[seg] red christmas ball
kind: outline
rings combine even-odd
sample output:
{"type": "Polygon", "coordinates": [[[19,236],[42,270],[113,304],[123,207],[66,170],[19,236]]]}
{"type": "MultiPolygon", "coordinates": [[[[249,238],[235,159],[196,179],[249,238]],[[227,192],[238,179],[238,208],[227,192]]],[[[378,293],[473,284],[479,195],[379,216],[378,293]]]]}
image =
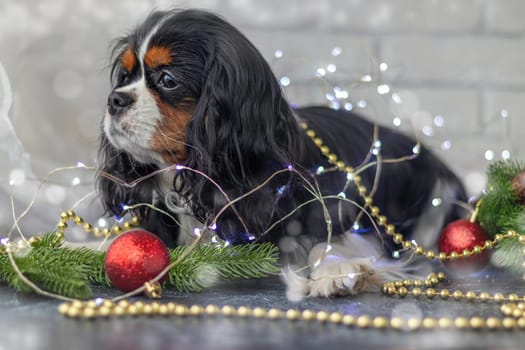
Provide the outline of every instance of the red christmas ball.
{"type": "MultiPolygon", "coordinates": [[[[170,261],[168,248],[156,235],[144,230],[137,229],[122,234],[112,243],[108,249],[105,259],[105,270],[113,286],[123,292],[128,292],[137,289],[156,276],[169,265],[170,261]]],[[[166,279],[167,274],[158,282],[161,283],[166,279]]]]}
{"type": "MultiPolygon", "coordinates": [[[[473,223],[469,220],[464,219],[452,222],[445,227],[439,239],[438,244],[439,251],[448,255],[453,252],[460,254],[465,250],[472,251],[476,245],[482,247],[489,237],[482,226],[477,223],[473,223]]],[[[480,269],[485,266],[488,261],[489,256],[487,250],[480,254],[472,254],[471,257],[459,259],[455,261],[446,261],[447,266],[465,272],[472,272],[480,269]]]]}
{"type": "Polygon", "coordinates": [[[514,177],[511,183],[512,188],[514,191],[520,203],[525,205],[525,170],[514,177]]]}

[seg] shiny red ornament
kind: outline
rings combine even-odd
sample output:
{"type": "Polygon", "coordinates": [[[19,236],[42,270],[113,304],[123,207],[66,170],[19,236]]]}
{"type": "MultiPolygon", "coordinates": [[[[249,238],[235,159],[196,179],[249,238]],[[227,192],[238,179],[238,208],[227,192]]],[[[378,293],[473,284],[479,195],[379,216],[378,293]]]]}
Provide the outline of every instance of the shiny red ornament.
{"type": "MultiPolygon", "coordinates": [[[[144,283],[154,278],[164,269],[169,265],[170,261],[168,248],[156,235],[144,230],[137,229],[122,234],[112,243],[108,249],[105,259],[105,270],[113,286],[123,292],[127,292],[132,291],[144,285],[144,283]]],[[[161,283],[167,278],[167,274],[158,282],[161,283]]]]}
{"type": "MultiPolygon", "coordinates": [[[[448,255],[453,252],[460,254],[465,250],[472,251],[475,246],[483,247],[485,241],[489,240],[489,236],[480,224],[465,219],[452,222],[445,227],[439,239],[438,244],[439,251],[448,255]]],[[[479,254],[474,254],[467,258],[463,258],[453,261],[448,261],[444,262],[447,266],[462,272],[473,272],[478,270],[485,266],[489,259],[489,254],[486,250],[479,254]]]]}

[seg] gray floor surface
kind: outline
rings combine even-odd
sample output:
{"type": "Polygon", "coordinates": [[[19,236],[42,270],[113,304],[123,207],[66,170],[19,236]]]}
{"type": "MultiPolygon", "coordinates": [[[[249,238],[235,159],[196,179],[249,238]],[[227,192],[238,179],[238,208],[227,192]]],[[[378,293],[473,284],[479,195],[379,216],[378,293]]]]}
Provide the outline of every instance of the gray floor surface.
{"type": "MultiPolygon", "coordinates": [[[[251,349],[360,349],[369,348],[404,349],[525,349],[525,330],[505,331],[462,331],[458,330],[406,331],[364,329],[354,329],[339,325],[310,322],[280,320],[276,321],[218,317],[153,317],[119,318],[89,321],[68,319],[57,312],[58,301],[34,295],[15,292],[4,285],[0,287],[0,350],[51,349],[128,349],[251,349]]],[[[432,300],[408,298],[402,299],[372,293],[351,297],[327,299],[311,298],[296,304],[287,302],[283,284],[276,278],[228,283],[200,293],[181,293],[173,291],[165,291],[163,301],[172,301],[188,304],[206,304],[255,306],[336,311],[356,315],[364,313],[372,315],[393,316],[437,317],[444,316],[500,316],[498,304],[492,303],[446,301],[436,298],[432,300]]],[[[525,294],[525,284],[521,277],[489,271],[473,277],[447,282],[442,286],[453,289],[525,294]]],[[[118,295],[115,290],[100,288],[95,290],[97,296],[110,297],[118,295]]]]}

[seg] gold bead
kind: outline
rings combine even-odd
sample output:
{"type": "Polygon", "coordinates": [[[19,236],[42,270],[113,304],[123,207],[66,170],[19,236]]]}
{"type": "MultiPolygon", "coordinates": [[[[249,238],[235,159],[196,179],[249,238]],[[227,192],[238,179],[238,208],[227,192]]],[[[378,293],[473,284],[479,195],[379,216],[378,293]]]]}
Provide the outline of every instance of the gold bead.
{"type": "Polygon", "coordinates": [[[310,321],[314,319],[315,317],[315,313],[312,311],[307,309],[302,312],[302,319],[306,321],[310,321]]]}
{"type": "Polygon", "coordinates": [[[409,318],[407,322],[407,325],[408,329],[413,330],[418,329],[421,325],[421,320],[418,318],[409,318]]]}
{"type": "Polygon", "coordinates": [[[188,310],[187,306],[178,304],[175,307],[174,311],[173,311],[175,315],[180,316],[186,316],[188,312],[188,310]]]}
{"type": "Polygon", "coordinates": [[[440,290],[439,294],[442,299],[448,299],[450,295],[450,294],[449,290],[445,289],[441,289],[443,290],[440,290]]]}
{"type": "Polygon", "coordinates": [[[354,316],[350,315],[344,315],[342,319],[342,323],[347,326],[351,326],[355,325],[356,320],[354,316]]]}
{"type": "Polygon", "coordinates": [[[332,323],[341,323],[343,319],[343,315],[342,314],[337,312],[332,312],[329,317],[329,321],[332,323]]]}
{"type": "Polygon", "coordinates": [[[58,308],[58,312],[63,315],[66,315],[70,307],[70,304],[68,303],[61,303],[58,308]]]}
{"type": "Polygon", "coordinates": [[[66,214],[68,219],[70,219],[76,216],[75,212],[70,210],[71,211],[67,211],[66,214]]]}
{"type": "Polygon", "coordinates": [[[361,182],[361,177],[359,175],[355,175],[354,177],[354,181],[357,185],[358,184],[361,182]]]}
{"type": "Polygon", "coordinates": [[[385,228],[385,230],[388,235],[392,235],[395,234],[395,226],[391,224],[388,224],[385,228]]]}
{"type": "Polygon", "coordinates": [[[425,294],[427,298],[431,299],[436,295],[436,291],[432,288],[430,288],[425,290],[425,294]]]}
{"type": "Polygon", "coordinates": [[[364,202],[366,206],[371,206],[373,203],[373,201],[371,197],[368,196],[364,198],[364,202]]]}
{"type": "Polygon", "coordinates": [[[314,130],[310,129],[309,128],[306,132],[307,135],[312,138],[316,136],[314,135],[316,135],[314,130]]]}
{"type": "Polygon", "coordinates": [[[394,329],[401,329],[405,327],[405,323],[403,319],[399,317],[392,317],[390,321],[390,326],[394,329]]]}
{"type": "Polygon", "coordinates": [[[371,324],[372,321],[368,315],[361,315],[363,316],[359,316],[356,321],[356,325],[360,328],[368,328],[371,324]]]}
{"type": "Polygon", "coordinates": [[[289,320],[294,320],[298,319],[300,315],[299,311],[298,311],[294,309],[290,309],[286,311],[286,318],[289,320]]]}
{"type": "Polygon", "coordinates": [[[170,311],[167,305],[164,304],[160,304],[158,310],[158,314],[163,315],[167,315],[171,312],[170,311]]]}
{"type": "Polygon", "coordinates": [[[501,327],[501,322],[499,318],[493,317],[489,317],[488,319],[487,317],[486,324],[487,328],[492,329],[496,329],[501,327]]]}
{"type": "Polygon", "coordinates": [[[511,293],[513,294],[509,294],[508,297],[507,297],[510,302],[516,302],[520,300],[520,298],[517,294],[511,293]]]}
{"type": "Polygon", "coordinates": [[[124,315],[126,311],[125,309],[119,306],[115,306],[112,311],[113,315],[120,316],[124,315]]]}
{"type": "Polygon", "coordinates": [[[417,246],[415,250],[416,255],[423,255],[425,253],[423,247],[419,246],[417,246]]]}
{"type": "Polygon", "coordinates": [[[96,315],[96,309],[87,307],[89,308],[84,308],[82,312],[82,317],[89,319],[94,318],[96,315]]]}
{"type": "Polygon", "coordinates": [[[82,225],[83,229],[87,232],[90,232],[92,228],[92,225],[89,223],[85,223],[82,225]]]}
{"type": "Polygon", "coordinates": [[[425,253],[427,259],[431,260],[435,258],[435,254],[434,251],[427,251],[426,254],[425,253]]]}
{"type": "Polygon", "coordinates": [[[412,242],[408,241],[404,241],[403,243],[403,247],[406,249],[411,249],[413,247],[412,242]]]}
{"type": "Polygon", "coordinates": [[[74,218],[74,220],[75,224],[79,225],[83,223],[84,222],[83,218],[77,215],[74,218]]]}
{"type": "Polygon", "coordinates": [[[105,237],[109,237],[111,234],[110,230],[108,228],[104,228],[102,231],[102,235],[105,237]]]}
{"type": "Polygon", "coordinates": [[[327,155],[327,157],[330,163],[335,165],[338,160],[337,156],[335,154],[331,153],[327,155]]]}
{"type": "Polygon", "coordinates": [[[446,253],[442,252],[441,251],[438,255],[438,260],[443,261],[447,259],[447,257],[446,253]]]}
{"type": "Polygon", "coordinates": [[[517,326],[520,328],[525,328],[525,319],[524,317],[520,317],[517,321],[517,326]]]}
{"type": "Polygon", "coordinates": [[[472,255],[470,251],[468,249],[464,249],[461,254],[462,257],[466,258],[471,256],[472,255]]]}
{"type": "Polygon", "coordinates": [[[404,239],[402,234],[398,233],[396,233],[395,235],[394,233],[393,239],[394,243],[398,244],[402,243],[404,239]]]}
{"type": "Polygon", "coordinates": [[[430,283],[435,286],[436,285],[439,283],[439,277],[438,279],[437,275],[433,274],[429,279],[430,283]]]}
{"type": "Polygon", "coordinates": [[[112,233],[117,234],[121,233],[122,232],[122,228],[118,225],[114,225],[113,227],[112,225],[111,231],[112,233]]]}
{"type": "Polygon", "coordinates": [[[478,254],[482,253],[483,249],[478,245],[474,246],[474,247],[472,251],[472,253],[477,255],[478,254]]]}
{"type": "Polygon", "coordinates": [[[492,249],[494,245],[495,244],[491,241],[487,240],[486,242],[485,240],[483,247],[486,249],[492,249]]]}
{"type": "Polygon", "coordinates": [[[415,286],[419,287],[424,286],[424,282],[421,280],[414,280],[413,283],[414,281],[414,286],[415,286]]]}
{"type": "Polygon", "coordinates": [[[254,316],[256,318],[262,318],[266,316],[266,311],[265,309],[260,307],[257,307],[252,310],[253,317],[254,316]]]}
{"type": "Polygon", "coordinates": [[[201,305],[191,305],[189,309],[189,313],[194,316],[199,316],[203,314],[205,310],[201,305]]]}
{"type": "Polygon", "coordinates": [[[457,260],[459,256],[457,252],[454,251],[450,253],[449,258],[451,260],[457,260]]]}
{"type": "Polygon", "coordinates": [[[123,230],[127,230],[126,231],[131,229],[132,226],[131,226],[130,222],[126,221],[127,222],[124,222],[122,226],[123,230]]]}
{"type": "Polygon", "coordinates": [[[505,296],[501,293],[495,293],[493,297],[494,301],[499,302],[505,301],[505,296]]]}
{"type": "Polygon", "coordinates": [[[66,229],[67,229],[68,226],[66,222],[62,222],[62,221],[57,224],[57,226],[58,230],[63,231],[66,229]]]}
{"type": "Polygon", "coordinates": [[[210,304],[206,306],[205,309],[206,314],[211,315],[216,315],[218,314],[220,310],[218,306],[213,304],[210,304]]]}
{"type": "MultiPolygon", "coordinates": [[[[150,315],[153,314],[153,308],[151,304],[145,304],[143,308],[142,309],[142,313],[146,315],[150,315]]],[[[187,314],[186,310],[188,309],[186,308],[184,308],[184,313],[180,314],[181,315],[185,315],[187,314]]]]}
{"type": "Polygon", "coordinates": [[[423,318],[422,324],[423,328],[428,329],[432,329],[436,328],[436,327],[438,323],[436,319],[432,318],[425,318],[424,320],[423,318]]]}
{"type": "Polygon", "coordinates": [[[133,316],[138,315],[143,311],[144,307],[144,305],[142,305],[140,309],[138,308],[136,304],[132,304],[127,308],[127,312],[128,314],[133,316]]]}
{"type": "Polygon", "coordinates": [[[522,312],[524,311],[516,308],[517,309],[513,310],[512,315],[514,318],[520,318],[522,317],[524,313],[522,312]]]}
{"type": "Polygon", "coordinates": [[[109,307],[103,306],[101,306],[98,310],[98,315],[102,316],[103,317],[107,317],[111,315],[111,311],[112,311],[109,307]]]}
{"type": "Polygon", "coordinates": [[[318,311],[316,315],[316,319],[321,322],[326,322],[329,318],[329,314],[325,311],[318,311]]]}
{"type": "Polygon", "coordinates": [[[489,300],[490,299],[490,295],[486,292],[481,292],[478,297],[480,301],[485,302],[489,300]]]}
{"type": "Polygon", "coordinates": [[[95,226],[92,230],[93,233],[95,237],[99,237],[101,236],[101,232],[100,228],[96,227],[95,226]]]}
{"type": "Polygon", "coordinates": [[[381,215],[376,219],[378,220],[378,224],[382,226],[386,225],[387,223],[387,217],[383,215],[381,215]]]}
{"type": "Polygon", "coordinates": [[[505,317],[502,321],[502,324],[503,328],[507,329],[511,329],[516,327],[516,320],[513,318],[509,317],[505,317]]]}
{"type": "Polygon", "coordinates": [[[494,243],[498,243],[502,241],[504,237],[504,236],[500,234],[496,234],[494,237],[494,243]]]}
{"type": "Polygon", "coordinates": [[[467,318],[463,317],[456,317],[454,320],[454,324],[456,328],[462,329],[467,328],[470,324],[469,320],[467,318]]]}
{"type": "Polygon", "coordinates": [[[64,221],[69,219],[69,217],[67,213],[65,212],[61,212],[60,217],[61,220],[64,221]]]}
{"type": "Polygon", "coordinates": [[[274,308],[272,308],[268,310],[267,317],[271,319],[277,319],[282,317],[282,312],[280,309],[274,308]]]}
{"type": "Polygon", "coordinates": [[[251,309],[245,306],[240,306],[237,311],[238,316],[243,317],[247,317],[251,315],[251,309]]]}
{"type": "Polygon", "coordinates": [[[329,154],[330,153],[330,149],[326,146],[322,146],[319,148],[322,154],[325,155],[329,154]]]}
{"type": "MultiPolygon", "coordinates": [[[[367,190],[365,186],[361,185],[360,184],[357,188],[360,195],[362,195],[366,194],[367,190]]],[[[375,207],[373,208],[378,208],[376,207],[375,207]]],[[[372,215],[374,215],[373,212],[372,215]]],[[[375,215],[377,215],[376,213],[375,215]]]]}
{"type": "Polygon", "coordinates": [[[445,281],[447,278],[445,273],[443,272],[438,272],[437,276],[439,281],[445,281]]]}
{"type": "Polygon", "coordinates": [[[476,299],[477,295],[475,292],[471,291],[467,291],[465,295],[465,296],[468,301],[472,301],[476,299]]]}
{"type": "Polygon", "coordinates": [[[323,140],[319,138],[314,138],[313,141],[316,145],[317,146],[319,147],[323,145],[323,140]]]}
{"type": "Polygon", "coordinates": [[[235,309],[234,307],[229,305],[226,305],[222,307],[221,310],[222,315],[227,316],[232,316],[234,315],[236,310],[235,309]]]}
{"type": "Polygon", "coordinates": [[[406,287],[400,287],[397,294],[401,297],[405,297],[408,293],[408,291],[406,287]]]}
{"type": "Polygon", "coordinates": [[[412,295],[415,297],[420,297],[422,294],[422,290],[418,287],[412,289],[412,295]]]}
{"type": "Polygon", "coordinates": [[[139,222],[139,218],[137,216],[133,216],[131,220],[131,224],[134,226],[138,226],[140,221],[139,222]]]}
{"type": "Polygon", "coordinates": [[[484,327],[485,327],[485,321],[483,318],[479,317],[472,317],[469,322],[470,322],[470,327],[474,329],[480,329],[484,327]]]}
{"type": "Polygon", "coordinates": [[[379,316],[378,316],[374,318],[372,322],[372,326],[377,329],[383,329],[389,326],[389,321],[387,318],[379,316]]]}
{"type": "Polygon", "coordinates": [[[345,166],[345,163],[341,161],[337,161],[336,163],[336,167],[340,170],[344,170],[345,166]]]}
{"type": "Polygon", "coordinates": [[[346,170],[346,172],[351,174],[352,176],[354,171],[353,167],[349,166],[347,166],[345,170],[346,170]]]}
{"type": "Polygon", "coordinates": [[[512,304],[503,304],[502,306],[501,304],[500,311],[505,315],[511,315],[513,311],[516,307],[516,305],[512,304]]]}
{"type": "Polygon", "coordinates": [[[452,297],[456,300],[459,300],[463,298],[464,296],[462,292],[458,290],[456,290],[452,293],[452,297]]]}
{"type": "Polygon", "coordinates": [[[394,282],[394,286],[398,288],[401,287],[405,286],[404,285],[403,281],[401,280],[397,280],[395,281],[394,282]]]}
{"type": "Polygon", "coordinates": [[[453,326],[454,324],[454,323],[451,319],[446,317],[443,317],[438,320],[438,324],[440,328],[449,328],[453,326]]]}
{"type": "Polygon", "coordinates": [[[525,244],[525,234],[521,234],[523,235],[520,235],[518,239],[519,243],[524,244],[525,244]]]}
{"type": "MultiPolygon", "coordinates": [[[[378,216],[380,212],[380,209],[376,206],[374,206],[370,208],[370,211],[371,215],[376,216],[378,216]]],[[[363,190],[366,191],[366,188],[363,186],[359,186],[365,189],[363,190]]],[[[359,191],[359,188],[358,189],[359,191]]]]}
{"type": "Polygon", "coordinates": [[[404,279],[406,280],[403,280],[402,285],[408,287],[412,286],[413,284],[413,280],[408,279],[404,279]]]}

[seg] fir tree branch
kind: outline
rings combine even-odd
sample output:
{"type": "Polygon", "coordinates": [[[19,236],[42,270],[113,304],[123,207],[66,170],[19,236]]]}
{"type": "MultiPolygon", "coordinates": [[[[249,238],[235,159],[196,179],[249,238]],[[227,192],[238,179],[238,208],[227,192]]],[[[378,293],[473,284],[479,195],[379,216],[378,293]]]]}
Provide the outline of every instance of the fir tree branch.
{"type": "MultiPolygon", "coordinates": [[[[15,254],[14,259],[21,272],[38,287],[53,293],[73,298],[84,299],[92,296],[91,285],[112,286],[105,272],[104,263],[105,253],[95,251],[85,248],[73,248],[63,247],[63,237],[55,232],[40,237],[32,243],[31,249],[24,255],[20,256],[15,254]]],[[[278,248],[269,243],[225,247],[208,244],[198,246],[186,257],[173,267],[165,284],[169,287],[173,287],[181,291],[200,291],[213,285],[219,280],[258,278],[277,273],[278,248]]],[[[17,290],[27,292],[33,291],[17,274],[10,262],[4,247],[0,247],[0,283],[4,283],[17,290]]],[[[171,261],[176,261],[185,249],[185,246],[170,250],[171,261]]]]}

